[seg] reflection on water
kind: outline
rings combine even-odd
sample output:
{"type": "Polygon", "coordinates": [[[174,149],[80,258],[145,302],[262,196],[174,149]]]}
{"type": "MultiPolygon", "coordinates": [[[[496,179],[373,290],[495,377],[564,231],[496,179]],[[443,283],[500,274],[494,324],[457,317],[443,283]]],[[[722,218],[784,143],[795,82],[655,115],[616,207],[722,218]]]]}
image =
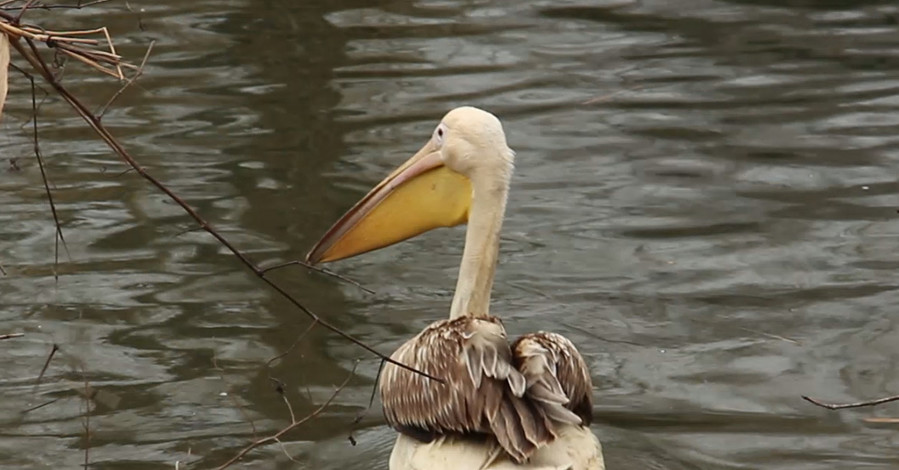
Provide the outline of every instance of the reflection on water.
{"type": "MultiPolygon", "coordinates": [[[[138,58],[150,39],[158,41],[145,76],[104,119],[137,157],[260,263],[298,258],[342,211],[420,144],[444,111],[464,103],[484,107],[501,116],[518,159],[495,294],[495,309],[512,333],[554,328],[580,344],[596,381],[596,431],[604,441],[610,469],[775,468],[779,469],[896,468],[896,426],[867,424],[865,416],[896,416],[895,407],[829,413],[801,402],[799,393],[847,401],[899,393],[897,202],[899,87],[899,8],[892,1],[509,1],[279,1],[166,1],[144,5],[141,33],[134,14],[115,4],[65,17],[67,28],[109,25],[127,55],[138,58]]],[[[0,333],[25,332],[25,337],[0,342],[3,357],[0,456],[5,468],[70,467],[83,463],[85,405],[78,393],[85,380],[116,399],[91,406],[90,458],[97,468],[127,469],[194,463],[196,468],[215,468],[254,438],[281,429],[290,418],[268,375],[281,379],[298,415],[324,402],[360,357],[358,376],[319,419],[272,446],[251,452],[249,468],[296,468],[285,452],[317,469],[384,468],[392,437],[376,406],[356,425],[352,421],[366,406],[378,365],[370,355],[319,329],[268,371],[264,361],[291,346],[308,319],[267,290],[172,204],[124,167],[63,104],[53,98],[43,105],[41,134],[68,246],[54,280],[53,227],[27,135],[18,125],[29,116],[26,82],[16,80],[0,136],[0,262],[10,274],[0,278],[0,333]],[[33,385],[53,344],[61,347],[38,388],[33,385]]],[[[288,269],[275,274],[296,296],[337,325],[387,353],[448,309],[464,228],[439,231],[396,247],[341,263],[336,268],[377,292],[372,296],[336,280],[288,269]]],[[[74,91],[100,106],[117,85],[69,74],[74,91]]]]}

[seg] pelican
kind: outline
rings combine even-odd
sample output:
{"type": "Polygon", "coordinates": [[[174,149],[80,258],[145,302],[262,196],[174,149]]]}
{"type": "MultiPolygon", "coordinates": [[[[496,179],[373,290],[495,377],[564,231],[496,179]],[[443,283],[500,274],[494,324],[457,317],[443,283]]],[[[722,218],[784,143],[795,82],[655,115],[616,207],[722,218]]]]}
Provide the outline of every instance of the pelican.
{"type": "Polygon", "coordinates": [[[589,428],[592,411],[592,381],[584,360],[570,340],[551,332],[529,333],[510,343],[500,319],[490,314],[489,307],[499,248],[500,235],[513,167],[514,153],[508,146],[501,122],[494,115],[475,107],[459,107],[446,114],[422,149],[389,175],[338,220],[307,255],[306,261],[312,264],[339,260],[391,245],[436,228],[468,224],[462,260],[449,318],[434,322],[395,351],[390,358],[442,381],[387,363],[378,386],[387,422],[398,434],[389,462],[390,470],[512,470],[517,469],[604,470],[601,444],[589,428]]]}

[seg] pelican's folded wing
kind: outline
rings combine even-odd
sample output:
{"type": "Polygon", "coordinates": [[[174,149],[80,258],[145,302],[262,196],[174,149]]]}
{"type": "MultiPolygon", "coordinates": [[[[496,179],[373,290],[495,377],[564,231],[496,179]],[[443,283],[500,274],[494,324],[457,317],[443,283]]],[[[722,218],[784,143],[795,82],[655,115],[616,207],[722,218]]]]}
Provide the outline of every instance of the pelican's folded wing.
{"type": "Polygon", "coordinates": [[[553,421],[574,424],[590,425],[592,418],[592,381],[585,362],[573,343],[562,335],[546,332],[538,332],[522,336],[512,345],[513,357],[518,370],[524,375],[527,385],[526,397],[537,403],[553,421]]]}
{"type": "Polygon", "coordinates": [[[411,371],[389,364],[385,365],[380,387],[381,396],[388,423],[402,433],[425,442],[443,435],[469,435],[475,438],[494,438],[507,454],[520,463],[526,460],[535,450],[551,442],[555,437],[552,418],[545,413],[542,404],[526,396],[526,378],[517,368],[502,323],[494,317],[478,318],[463,317],[435,322],[396,351],[391,358],[440,379],[446,383],[441,383],[411,371]]]}

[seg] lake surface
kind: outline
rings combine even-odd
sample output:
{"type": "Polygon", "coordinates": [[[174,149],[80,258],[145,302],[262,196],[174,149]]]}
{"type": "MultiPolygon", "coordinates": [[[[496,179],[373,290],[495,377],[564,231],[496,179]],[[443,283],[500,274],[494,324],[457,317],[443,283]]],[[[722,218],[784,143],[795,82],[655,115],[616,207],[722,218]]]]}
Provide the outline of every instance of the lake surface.
{"type": "MultiPolygon", "coordinates": [[[[301,258],[333,221],[384,175],[420,147],[445,111],[465,103],[485,108],[501,117],[517,158],[492,311],[502,316],[511,335],[545,328],[563,333],[581,347],[595,381],[595,431],[603,440],[609,469],[899,469],[899,425],[869,421],[899,416],[899,404],[831,413],[800,400],[803,393],[831,401],[856,401],[899,393],[899,8],[894,1],[833,0],[455,1],[163,1],[106,4],[82,12],[29,13],[33,21],[60,29],[109,27],[121,52],[138,64],[149,41],[157,41],[143,78],[118,100],[103,120],[147,169],[177,192],[255,261],[264,264],[301,258]]],[[[50,96],[40,109],[40,140],[68,248],[54,268],[54,227],[25,121],[32,112],[28,83],[14,72],[10,100],[0,127],[0,262],[0,332],[26,336],[0,341],[0,458],[3,468],[74,468],[85,461],[101,469],[216,468],[253,440],[287,426],[290,415],[270,376],[278,379],[298,418],[324,403],[359,360],[354,379],[322,414],[274,444],[252,451],[240,468],[385,469],[393,436],[376,405],[364,416],[379,364],[374,356],[319,327],[268,369],[265,362],[288,349],[310,320],[263,284],[169,200],[125,167],[60,99],[50,96]],[[93,402],[82,399],[85,380],[100,393],[93,402]],[[38,386],[36,380],[54,344],[59,347],[38,386]]],[[[375,293],[296,267],[275,271],[271,277],[325,319],[387,354],[449,309],[464,232],[462,227],[436,231],[404,244],[333,265],[375,293]]],[[[75,93],[97,109],[119,88],[114,81],[71,63],[65,78],[75,93]]]]}

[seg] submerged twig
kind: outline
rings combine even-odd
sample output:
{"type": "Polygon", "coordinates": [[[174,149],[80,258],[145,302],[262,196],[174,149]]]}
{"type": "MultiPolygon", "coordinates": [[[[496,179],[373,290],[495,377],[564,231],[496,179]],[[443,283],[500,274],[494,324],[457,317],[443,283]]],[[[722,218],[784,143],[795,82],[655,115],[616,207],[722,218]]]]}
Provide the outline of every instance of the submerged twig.
{"type": "Polygon", "coordinates": [[[60,349],[58,345],[54,343],[48,356],[40,372],[35,384],[35,389],[39,386],[41,382],[43,377],[49,366],[51,361],[55,355],[60,349]]]}
{"type": "Polygon", "coordinates": [[[355,375],[357,362],[346,378],[334,391],[326,401],[310,413],[298,420],[292,419],[290,424],[273,435],[260,439],[256,440],[244,448],[237,454],[216,469],[218,470],[224,470],[242,458],[251,451],[260,446],[270,443],[276,442],[280,443],[280,439],[287,433],[302,425],[322,413],[333,401],[355,375]]]}
{"type": "MultiPolygon", "coordinates": [[[[267,361],[265,365],[267,369],[270,368],[271,364],[289,354],[310,331],[315,327],[318,322],[317,320],[313,320],[307,327],[304,331],[299,334],[291,345],[291,346],[281,353],[271,358],[267,361]]],[[[271,375],[268,376],[271,378],[271,375]]]]}
{"type": "MultiPolygon", "coordinates": [[[[51,350],[47,357],[35,382],[33,389],[33,393],[36,394],[43,378],[53,358],[60,349],[58,345],[54,343],[52,346],[51,350]]],[[[60,400],[60,398],[56,398],[24,410],[24,414],[36,410],[60,400]]]]}
{"type": "Polygon", "coordinates": [[[779,335],[758,330],[747,328],[741,327],[740,329],[748,332],[765,336],[771,338],[791,343],[798,345],[801,345],[800,341],[794,339],[779,335]]]}
{"type": "Polygon", "coordinates": [[[83,462],[84,469],[89,469],[89,461],[91,441],[90,423],[91,413],[91,402],[92,390],[83,368],[81,370],[84,383],[84,390],[85,418],[83,426],[85,431],[84,463],[83,462]]]}
{"type": "Polygon", "coordinates": [[[0,335],[0,340],[5,340],[15,338],[23,337],[25,333],[13,333],[9,334],[4,334],[0,335]]]}
{"type": "Polygon", "coordinates": [[[863,407],[874,406],[895,401],[899,401],[899,395],[887,397],[866,401],[859,402],[838,404],[834,403],[827,403],[805,395],[800,396],[805,400],[817,406],[832,410],[863,407]]]}
{"type": "Polygon", "coordinates": [[[635,91],[640,89],[642,87],[639,85],[633,85],[621,90],[619,90],[602,95],[583,101],[580,105],[590,105],[604,102],[608,101],[617,96],[623,93],[630,91],[635,91]]]}
{"type": "Polygon", "coordinates": [[[254,421],[243,405],[241,405],[233,393],[231,393],[230,386],[224,375],[224,369],[218,365],[216,354],[213,354],[212,361],[214,369],[218,371],[222,382],[228,387],[226,392],[233,404],[241,413],[250,425],[253,434],[253,438],[256,439],[258,435],[257,429],[254,421]]]}

